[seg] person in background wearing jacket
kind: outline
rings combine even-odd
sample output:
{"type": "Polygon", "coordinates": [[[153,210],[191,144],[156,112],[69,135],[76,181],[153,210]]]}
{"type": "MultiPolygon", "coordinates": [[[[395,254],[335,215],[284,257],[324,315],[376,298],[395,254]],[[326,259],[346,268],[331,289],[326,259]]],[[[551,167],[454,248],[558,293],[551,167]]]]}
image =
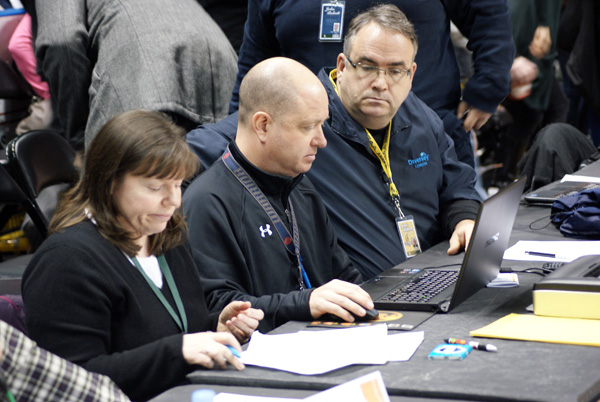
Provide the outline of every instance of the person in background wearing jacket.
{"type": "MultiPolygon", "coordinates": [[[[397,6],[413,24],[420,44],[420,49],[415,61],[420,66],[412,85],[415,94],[437,113],[444,123],[446,133],[453,139],[458,159],[473,166],[474,155],[468,131],[482,127],[500,103],[508,94],[510,86],[509,73],[514,56],[509,9],[506,0],[387,0],[383,2],[397,6]],[[468,39],[468,49],[473,52],[474,73],[461,92],[459,70],[450,36],[450,24],[451,20],[468,39]]],[[[382,2],[375,0],[349,1],[343,2],[311,0],[249,0],[248,5],[248,15],[238,61],[238,72],[228,113],[237,110],[238,90],[241,79],[254,64],[269,57],[283,56],[298,60],[316,74],[323,67],[328,66],[342,50],[343,35],[349,25],[350,20],[363,11],[382,2]]]]}

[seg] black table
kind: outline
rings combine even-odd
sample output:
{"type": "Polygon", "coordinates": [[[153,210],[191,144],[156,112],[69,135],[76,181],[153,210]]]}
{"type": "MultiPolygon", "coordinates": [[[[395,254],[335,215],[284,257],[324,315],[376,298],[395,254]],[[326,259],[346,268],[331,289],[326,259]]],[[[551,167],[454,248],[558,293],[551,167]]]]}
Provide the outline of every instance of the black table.
{"type": "MultiPolygon", "coordinates": [[[[191,382],[216,386],[257,387],[267,389],[320,391],[356,378],[380,369],[389,394],[393,396],[416,398],[441,398],[483,401],[596,401],[600,395],[600,348],[596,347],[504,340],[489,340],[500,349],[497,353],[474,351],[463,361],[433,361],[426,358],[431,350],[449,336],[468,338],[469,332],[489,324],[510,313],[528,314],[526,309],[532,302],[532,285],[542,277],[534,274],[519,273],[520,286],[513,288],[484,288],[447,314],[436,314],[414,330],[425,332],[425,339],[409,362],[391,362],[382,366],[358,365],[343,368],[322,375],[306,376],[257,367],[247,367],[244,371],[226,370],[199,370],[189,375],[191,382]]],[[[520,240],[566,240],[549,221],[550,208],[521,205],[511,236],[510,246],[520,240]]],[[[447,243],[442,243],[405,263],[401,267],[426,267],[461,262],[464,255],[446,256],[447,243]]],[[[271,333],[287,333],[307,329],[305,322],[290,322],[276,329],[271,333]]],[[[542,265],[533,261],[503,261],[503,267],[511,267],[516,271],[542,265]]]]}
{"type": "MultiPolygon", "coordinates": [[[[177,387],[167,391],[148,402],[185,402],[190,401],[192,393],[198,389],[211,389],[218,393],[224,392],[242,395],[302,399],[312,395],[320,391],[268,388],[258,387],[220,386],[193,384],[195,385],[186,385],[177,387]]],[[[426,402],[430,401],[441,402],[466,402],[466,400],[446,399],[437,399],[412,397],[390,396],[391,402],[426,402]]]]}

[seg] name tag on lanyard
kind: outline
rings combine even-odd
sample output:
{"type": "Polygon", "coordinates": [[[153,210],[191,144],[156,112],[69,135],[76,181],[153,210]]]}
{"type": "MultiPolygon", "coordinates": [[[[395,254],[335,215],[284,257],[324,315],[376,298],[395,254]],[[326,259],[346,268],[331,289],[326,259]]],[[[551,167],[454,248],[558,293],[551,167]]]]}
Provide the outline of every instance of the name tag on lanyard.
{"type": "Polygon", "coordinates": [[[379,159],[385,178],[386,183],[389,187],[389,193],[395,205],[398,215],[395,220],[402,248],[405,255],[406,259],[413,257],[421,252],[421,249],[413,216],[405,216],[401,209],[400,200],[400,196],[396,186],[392,178],[392,172],[389,157],[389,146],[391,139],[391,132],[392,124],[390,121],[386,135],[381,148],[369,131],[365,128],[370,147],[375,156],[379,159]]]}
{"type": "Polygon", "coordinates": [[[421,249],[413,216],[409,215],[410,216],[405,216],[396,218],[396,224],[405,256],[408,259],[413,257],[420,253],[421,253],[421,249]]]}
{"type": "Polygon", "coordinates": [[[318,41],[342,42],[343,21],[345,6],[345,1],[327,1],[323,0],[321,3],[321,17],[318,41]]]}

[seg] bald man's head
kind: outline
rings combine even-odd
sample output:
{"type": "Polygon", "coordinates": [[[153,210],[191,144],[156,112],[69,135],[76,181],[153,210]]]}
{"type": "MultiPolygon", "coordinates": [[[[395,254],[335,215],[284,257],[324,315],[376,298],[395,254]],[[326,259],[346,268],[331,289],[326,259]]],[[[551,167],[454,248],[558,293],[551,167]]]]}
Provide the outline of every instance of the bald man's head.
{"type": "Polygon", "coordinates": [[[240,98],[237,135],[235,140],[239,149],[250,162],[261,169],[272,174],[294,177],[309,170],[319,148],[323,148],[327,144],[321,127],[328,117],[328,98],[325,89],[317,77],[308,68],[293,60],[279,57],[265,60],[253,67],[244,78],[240,87],[240,98]]]}
{"type": "Polygon", "coordinates": [[[284,115],[298,102],[298,96],[302,96],[307,85],[317,83],[321,85],[316,76],[305,66],[294,60],[282,57],[274,57],[263,61],[254,66],[245,76],[240,86],[239,93],[239,124],[248,125],[253,114],[259,111],[269,113],[274,119],[284,115]]]}

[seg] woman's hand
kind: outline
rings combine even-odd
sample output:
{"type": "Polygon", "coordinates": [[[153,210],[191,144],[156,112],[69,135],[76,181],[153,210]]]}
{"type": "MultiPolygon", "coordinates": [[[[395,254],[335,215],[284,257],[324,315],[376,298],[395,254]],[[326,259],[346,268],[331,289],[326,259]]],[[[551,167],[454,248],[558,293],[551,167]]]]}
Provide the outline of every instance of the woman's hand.
{"type": "Polygon", "coordinates": [[[258,326],[260,320],[264,318],[263,310],[251,308],[251,302],[234,301],[230,303],[224,308],[219,317],[217,328],[217,332],[228,332],[234,335],[241,344],[247,341],[258,326]]]}
{"type": "Polygon", "coordinates": [[[214,368],[215,361],[223,370],[228,362],[238,370],[242,370],[245,366],[233,354],[226,345],[228,345],[241,352],[240,345],[233,335],[229,333],[223,333],[203,332],[201,333],[185,334],[183,337],[182,354],[187,363],[191,365],[200,365],[209,368],[214,368]]]}

